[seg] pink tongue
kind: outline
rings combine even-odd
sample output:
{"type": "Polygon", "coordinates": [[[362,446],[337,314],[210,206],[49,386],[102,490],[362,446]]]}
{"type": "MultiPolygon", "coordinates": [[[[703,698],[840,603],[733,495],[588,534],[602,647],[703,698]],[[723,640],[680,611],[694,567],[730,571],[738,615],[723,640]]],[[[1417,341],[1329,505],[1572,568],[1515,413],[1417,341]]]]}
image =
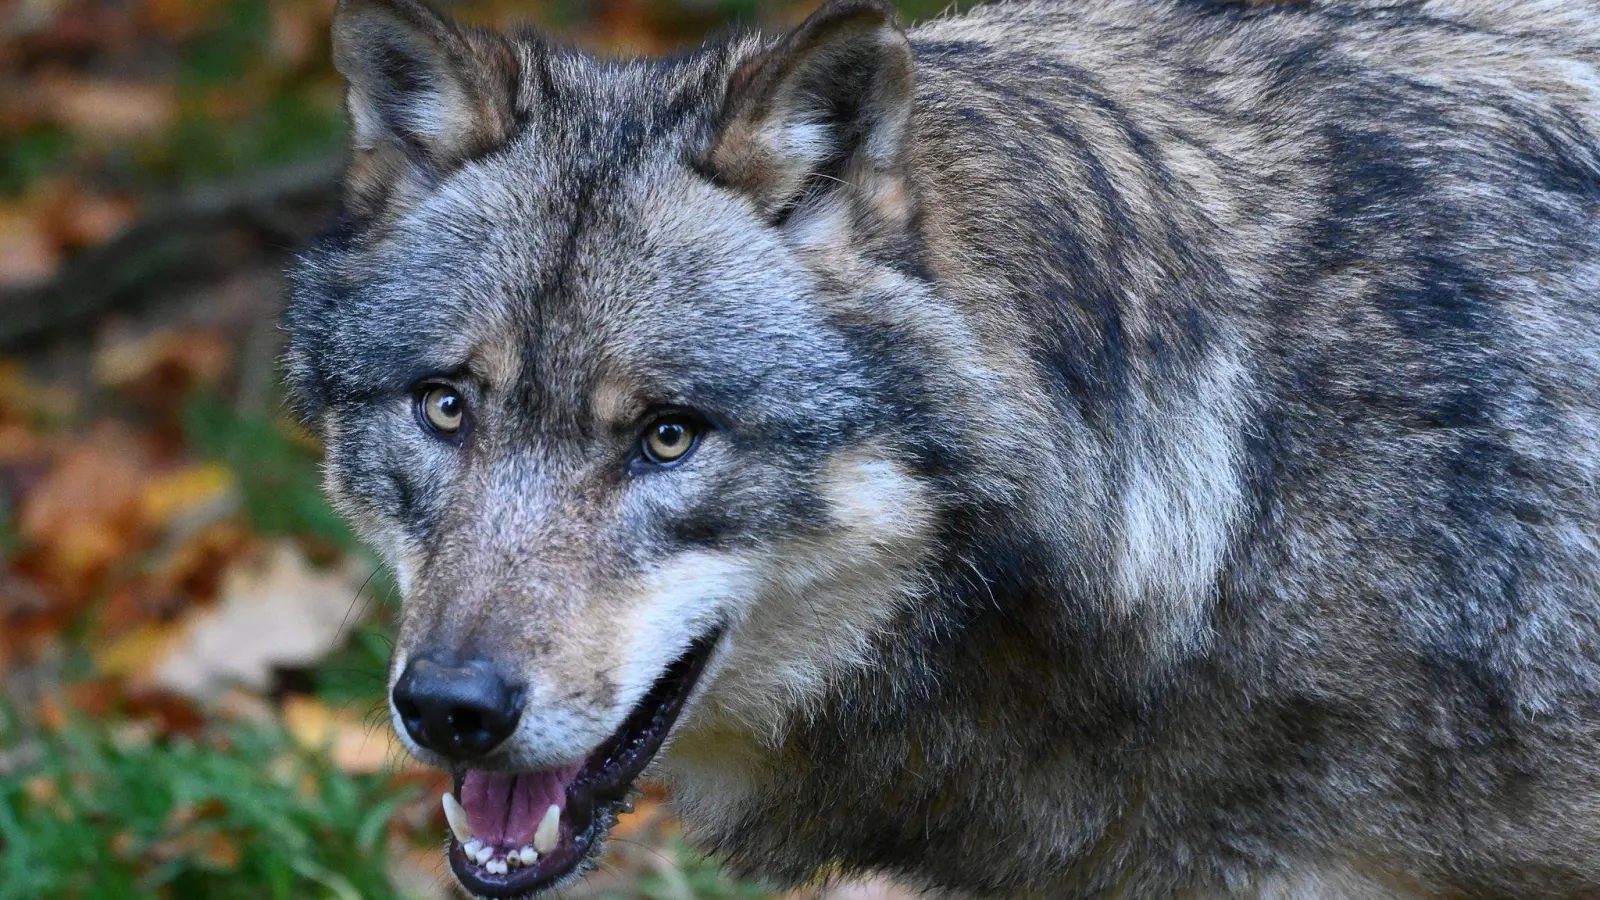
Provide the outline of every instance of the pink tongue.
{"type": "Polygon", "coordinates": [[[550,805],[565,807],[565,788],[577,773],[579,766],[574,765],[567,768],[510,774],[475,771],[468,771],[463,780],[459,798],[466,811],[473,836],[491,845],[515,848],[531,844],[536,830],[550,805]]]}

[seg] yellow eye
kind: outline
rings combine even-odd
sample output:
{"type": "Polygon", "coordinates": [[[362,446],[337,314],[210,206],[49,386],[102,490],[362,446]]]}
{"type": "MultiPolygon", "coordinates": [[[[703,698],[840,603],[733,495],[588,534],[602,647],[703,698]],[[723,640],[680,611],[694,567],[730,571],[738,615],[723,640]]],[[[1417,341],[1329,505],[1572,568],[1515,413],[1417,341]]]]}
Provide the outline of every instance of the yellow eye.
{"type": "Polygon", "coordinates": [[[682,419],[666,419],[657,422],[649,427],[642,441],[642,453],[650,462],[660,465],[669,464],[683,459],[694,446],[698,431],[695,425],[682,419]]]}
{"type": "Polygon", "coordinates": [[[430,427],[441,433],[454,434],[462,428],[465,418],[465,400],[455,389],[446,385],[434,385],[425,389],[420,398],[422,416],[430,427]]]}

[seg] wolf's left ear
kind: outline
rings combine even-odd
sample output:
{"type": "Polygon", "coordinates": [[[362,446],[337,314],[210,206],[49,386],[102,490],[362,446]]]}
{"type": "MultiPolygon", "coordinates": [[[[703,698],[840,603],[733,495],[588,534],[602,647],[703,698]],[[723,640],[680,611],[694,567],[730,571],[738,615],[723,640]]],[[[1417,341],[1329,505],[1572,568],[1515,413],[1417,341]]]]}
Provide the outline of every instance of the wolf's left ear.
{"type": "Polygon", "coordinates": [[[516,53],[507,41],[497,33],[460,26],[419,0],[339,0],[333,23],[334,63],[348,83],[346,106],[350,118],[352,159],[347,179],[347,200],[357,213],[372,214],[391,204],[413,201],[443,175],[467,159],[504,143],[513,135],[519,77],[516,53]]]}
{"type": "Polygon", "coordinates": [[[905,218],[903,156],[913,100],[914,60],[908,40],[895,23],[893,7],[887,0],[831,0],[779,43],[740,65],[730,79],[722,117],[705,161],[721,181],[747,194],[765,216],[779,222],[811,202],[844,190],[852,203],[866,203],[891,221],[905,218]]]}

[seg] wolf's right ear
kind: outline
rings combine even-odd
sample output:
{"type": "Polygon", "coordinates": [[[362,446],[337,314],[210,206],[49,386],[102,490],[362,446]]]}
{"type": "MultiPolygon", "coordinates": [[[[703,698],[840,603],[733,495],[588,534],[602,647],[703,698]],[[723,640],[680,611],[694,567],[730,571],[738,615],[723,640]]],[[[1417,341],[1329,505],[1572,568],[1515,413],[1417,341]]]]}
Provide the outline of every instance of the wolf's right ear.
{"type": "Polygon", "coordinates": [[[519,76],[518,57],[508,41],[496,33],[462,27],[419,0],[339,0],[333,22],[333,62],[348,82],[346,105],[350,121],[352,157],[346,183],[346,203],[356,215],[368,216],[415,201],[443,175],[470,158],[507,142],[514,134],[519,76]]]}
{"type": "Polygon", "coordinates": [[[903,163],[913,100],[914,60],[908,40],[896,24],[890,0],[831,0],[781,41],[742,63],[730,76],[723,113],[704,164],[723,182],[745,193],[764,214],[778,221],[804,204],[832,195],[868,207],[884,224],[903,224],[907,207],[903,163]]]}

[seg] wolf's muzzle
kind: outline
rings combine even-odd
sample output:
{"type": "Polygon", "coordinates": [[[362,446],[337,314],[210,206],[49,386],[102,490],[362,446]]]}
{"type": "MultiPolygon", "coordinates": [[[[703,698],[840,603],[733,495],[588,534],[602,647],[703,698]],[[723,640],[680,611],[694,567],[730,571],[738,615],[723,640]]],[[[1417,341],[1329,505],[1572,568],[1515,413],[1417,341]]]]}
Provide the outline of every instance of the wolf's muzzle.
{"type": "Polygon", "coordinates": [[[452,760],[463,760],[482,756],[503,742],[515,729],[522,710],[521,693],[511,688],[488,661],[480,659],[460,660],[443,651],[432,651],[412,657],[392,691],[393,702],[408,733],[418,745],[452,760]]]}

